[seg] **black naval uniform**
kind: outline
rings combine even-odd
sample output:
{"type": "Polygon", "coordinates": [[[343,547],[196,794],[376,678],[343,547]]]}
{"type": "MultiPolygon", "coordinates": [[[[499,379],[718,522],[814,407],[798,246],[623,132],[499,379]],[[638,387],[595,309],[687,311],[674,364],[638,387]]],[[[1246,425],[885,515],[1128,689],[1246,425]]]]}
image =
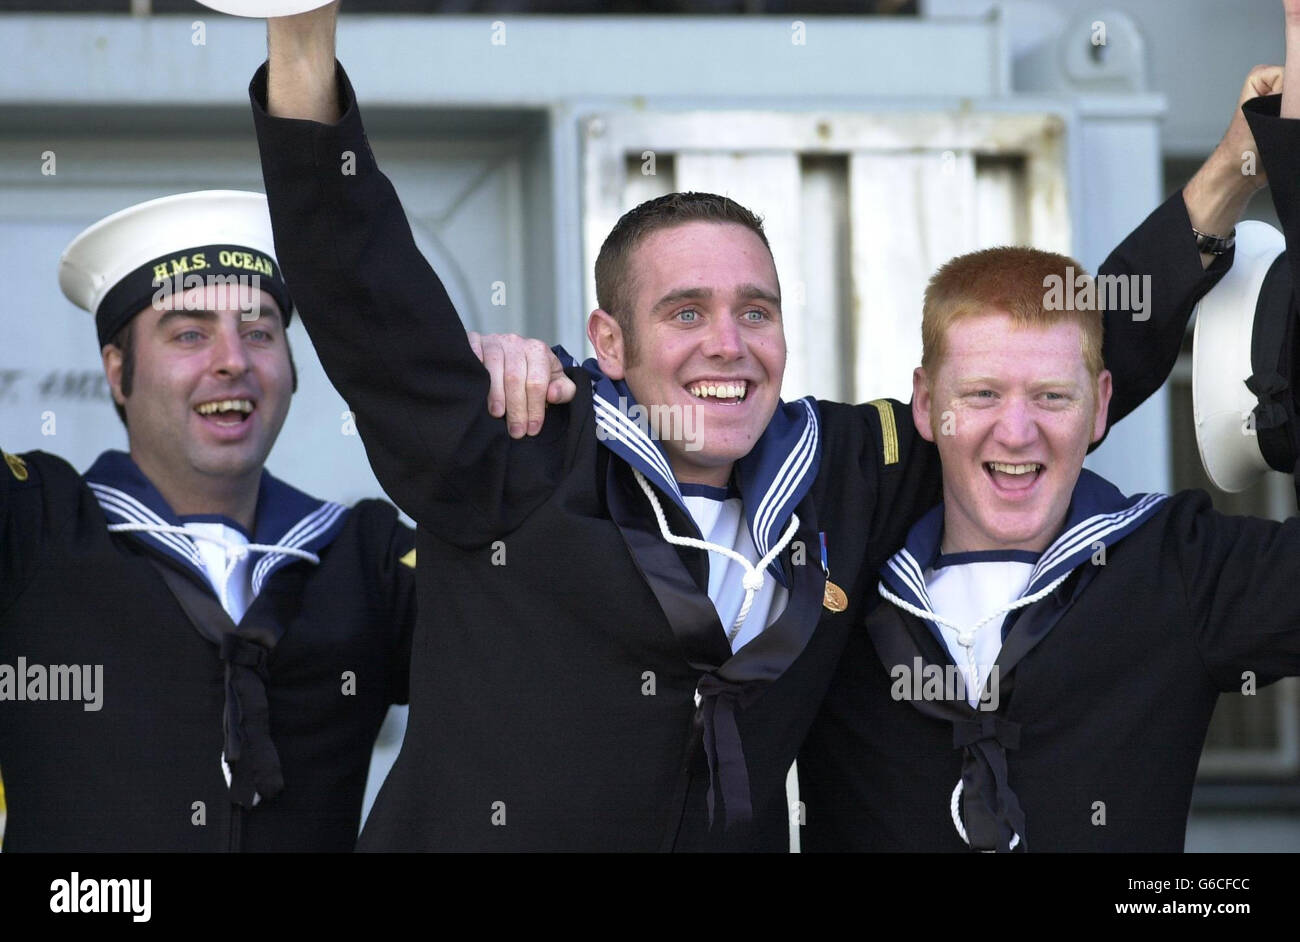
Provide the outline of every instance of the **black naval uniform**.
{"type": "MultiPolygon", "coordinates": [[[[1009,621],[1000,655],[999,707],[994,714],[957,703],[906,700],[891,671],[916,661],[945,668],[954,661],[926,622],[889,604],[879,605],[850,637],[829,695],[800,757],[801,796],[808,810],[803,847],[809,851],[968,851],[951,818],[950,807],[956,782],[993,807],[1019,808],[1004,821],[991,814],[989,848],[1006,850],[1014,832],[1028,851],[1112,851],[1181,852],[1196,767],[1217,696],[1300,673],[1300,598],[1295,591],[1300,521],[1275,522],[1217,514],[1205,492],[1183,492],[1165,500],[1128,536],[1106,539],[1105,564],[1095,565],[1090,537],[1071,576],[1062,586],[1009,621]],[[997,827],[1015,822],[998,844],[997,827]]],[[[973,809],[963,802],[964,827],[974,833],[973,809]]]]}
{"type": "MultiPolygon", "coordinates": [[[[269,682],[263,687],[276,766],[268,774],[282,779],[284,790],[247,808],[234,808],[220,761],[232,742],[227,734],[227,668],[217,644],[200,635],[158,567],[220,608],[191,540],[172,534],[108,531],[130,523],[181,524],[126,454],[107,452],[83,477],[60,458],[41,452],[6,456],[0,471],[0,669],[26,666],[22,700],[0,680],[0,762],[9,810],[3,851],[349,851],[354,848],[373,742],[390,702],[404,702],[414,608],[413,535],[386,502],[366,499],[351,509],[309,497],[263,472],[253,542],[293,547],[318,556],[319,565],[282,553],[251,554],[254,596],[238,627],[242,635],[279,637],[263,662],[269,682]],[[82,702],[32,698],[36,674],[71,665],[103,665],[98,710],[82,702]],[[345,693],[345,672],[352,672],[354,693],[345,693]]],[[[234,722],[249,763],[261,761],[256,692],[246,676],[236,691],[245,714],[234,722]]],[[[255,647],[235,642],[225,656],[257,670],[255,647]]]]}
{"type": "MultiPolygon", "coordinates": [[[[488,380],[440,283],[415,246],[396,194],[373,161],[350,84],[339,68],[341,121],[333,126],[266,115],[264,67],[250,89],[279,260],[328,375],[352,407],[372,465],[385,489],[418,523],[420,597],[440,599],[439,623],[421,618],[412,652],[411,714],[405,745],[376,803],[359,845],[366,850],[611,850],[788,849],[785,775],[819,703],[849,628],[874,601],[865,581],[938,494],[937,453],[914,433],[907,406],[882,401],[861,406],[817,402],[808,426],[820,435],[819,474],[771,525],[779,531],[794,510],[800,521],[796,540],[774,567],[791,593],[784,613],[754,641],[732,654],[706,590],[709,562],[702,551],[669,547],[629,469],[652,475],[654,460],[630,433],[621,447],[605,380],[588,369],[569,369],[579,388],[572,404],[551,408],[539,436],[515,441],[482,408],[488,380]],[[827,573],[848,592],[849,610],[838,615],[822,609],[827,573]],[[356,154],[355,175],[338,173],[343,153],[356,154]]],[[[1126,316],[1121,330],[1149,341],[1148,331],[1180,332],[1195,299],[1216,277],[1202,273],[1180,198],[1110,260],[1122,271],[1148,272],[1153,258],[1175,257],[1168,275],[1157,270],[1154,315],[1140,332],[1126,316]]],[[[1133,354],[1115,408],[1122,415],[1157,387],[1169,369],[1133,354]]],[[[692,522],[673,500],[673,481],[654,479],[673,533],[696,535],[692,522]]],[[[737,466],[743,489],[750,455],[737,466]]]]}
{"type": "MultiPolygon", "coordinates": [[[[1080,522],[1090,521],[1072,561],[1057,553],[1068,579],[1045,598],[1009,616],[1003,626],[998,710],[974,710],[963,700],[940,703],[904,699],[891,671],[916,659],[941,670],[954,662],[930,623],[892,604],[879,605],[851,632],[840,666],[799,759],[802,797],[808,808],[803,848],[810,851],[967,851],[950,814],[955,783],[963,781],[963,822],[976,848],[1008,850],[1013,832],[1021,837],[1015,850],[1181,852],[1198,759],[1217,697],[1300,673],[1299,519],[1283,523],[1218,514],[1201,490],[1134,505],[1104,480],[1083,471],[1061,542],[1080,522]],[[1104,565],[1096,564],[1093,543],[1105,542],[1104,565]]],[[[1278,119],[1279,96],[1253,100],[1245,105],[1284,229],[1294,281],[1300,243],[1300,122],[1278,119]]],[[[899,574],[910,570],[914,587],[937,553],[942,524],[941,508],[915,526],[903,551],[873,579],[916,607],[925,608],[899,574]]]]}

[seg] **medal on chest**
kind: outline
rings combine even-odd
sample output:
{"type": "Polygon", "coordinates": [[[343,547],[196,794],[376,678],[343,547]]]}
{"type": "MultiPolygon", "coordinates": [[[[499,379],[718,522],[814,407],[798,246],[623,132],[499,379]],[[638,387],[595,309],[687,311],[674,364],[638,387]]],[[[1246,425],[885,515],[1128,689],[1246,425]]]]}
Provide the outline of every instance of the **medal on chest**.
{"type": "Polygon", "coordinates": [[[819,534],[820,539],[822,567],[826,577],[823,599],[823,607],[830,612],[839,613],[847,610],[848,602],[846,592],[829,579],[827,542],[825,531],[819,534]]]}

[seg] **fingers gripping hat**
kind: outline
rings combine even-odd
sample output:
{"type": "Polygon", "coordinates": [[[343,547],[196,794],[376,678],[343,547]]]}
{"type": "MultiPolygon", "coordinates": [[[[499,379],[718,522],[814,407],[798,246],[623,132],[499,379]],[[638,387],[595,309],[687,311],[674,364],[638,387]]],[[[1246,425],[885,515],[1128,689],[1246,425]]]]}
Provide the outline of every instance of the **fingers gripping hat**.
{"type": "Polygon", "coordinates": [[[1294,391],[1297,342],[1300,338],[1292,305],[1292,279],[1282,234],[1266,223],[1250,221],[1238,225],[1235,260],[1231,269],[1198,303],[1193,352],[1193,409],[1198,449],[1207,475],[1222,491],[1237,492],[1249,487],[1269,468],[1293,474],[1297,469],[1300,424],[1297,420],[1294,391]]]}
{"type": "Polygon", "coordinates": [[[70,301],[94,315],[101,347],[111,341],[121,327],[157,299],[172,292],[207,284],[239,289],[242,307],[259,290],[265,290],[278,302],[287,324],[293,306],[274,254],[274,243],[266,197],[255,192],[211,190],[174,195],[141,203],[108,216],[81,232],[65,249],[59,264],[59,285],[70,301]]]}
{"type": "Polygon", "coordinates": [[[332,0],[198,0],[202,5],[221,12],[237,16],[259,18],[287,16],[309,11],[325,5],[332,0]]]}

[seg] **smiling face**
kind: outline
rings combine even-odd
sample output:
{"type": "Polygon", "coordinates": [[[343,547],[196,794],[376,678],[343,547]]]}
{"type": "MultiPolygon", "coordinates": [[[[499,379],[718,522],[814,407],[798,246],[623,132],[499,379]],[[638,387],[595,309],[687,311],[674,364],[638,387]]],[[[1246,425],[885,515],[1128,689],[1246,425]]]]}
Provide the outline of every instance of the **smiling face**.
{"type": "Polygon", "coordinates": [[[1043,550],[1059,535],[1088,446],[1103,435],[1111,389],[1110,373],[1102,370],[1095,385],[1082,354],[1082,336],[1079,324],[1065,320],[1040,326],[1018,326],[1007,313],[992,310],[953,321],[945,330],[943,358],[928,371],[920,367],[915,371],[913,409],[918,432],[938,445],[942,463],[945,509],[943,549],[944,553],[1001,549],[1043,550]]]}
{"type": "Polygon", "coordinates": [[[692,440],[667,435],[659,437],[678,481],[726,486],[734,462],[748,453],[765,430],[777,407],[786,358],[778,279],[770,251],[753,231],[739,224],[695,221],[652,231],[635,247],[630,264],[635,358],[627,357],[629,341],[613,316],[601,309],[593,312],[587,329],[603,371],[613,379],[625,379],[638,404],[692,412],[695,422],[684,421],[678,428],[695,429],[692,440]]]}
{"type": "Polygon", "coordinates": [[[109,345],[104,352],[105,369],[115,400],[125,407],[132,458],[163,493],[203,491],[207,486],[218,488],[233,481],[255,482],[285,419],[292,393],[292,368],[281,314],[275,300],[265,291],[259,292],[260,308],[251,320],[241,309],[221,306],[230,302],[217,287],[196,287],[140,312],[131,323],[133,368],[130,396],[122,393],[123,360],[119,349],[109,345]]]}

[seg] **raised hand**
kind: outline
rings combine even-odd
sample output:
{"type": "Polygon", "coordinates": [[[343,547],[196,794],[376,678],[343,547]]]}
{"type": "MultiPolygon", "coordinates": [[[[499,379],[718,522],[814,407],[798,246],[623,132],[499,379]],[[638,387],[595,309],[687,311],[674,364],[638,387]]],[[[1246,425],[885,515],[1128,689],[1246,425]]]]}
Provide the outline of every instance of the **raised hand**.
{"type": "MultiPolygon", "coordinates": [[[[1218,145],[1184,189],[1183,194],[1192,226],[1203,233],[1226,237],[1239,221],[1251,196],[1268,182],[1258,155],[1255,141],[1241,109],[1242,104],[1255,97],[1277,93],[1282,90],[1284,71],[1279,65],[1259,65],[1248,73],[1227,130],[1218,145]]],[[[1207,266],[1214,256],[1203,253],[1202,260],[1207,266]]]]}

